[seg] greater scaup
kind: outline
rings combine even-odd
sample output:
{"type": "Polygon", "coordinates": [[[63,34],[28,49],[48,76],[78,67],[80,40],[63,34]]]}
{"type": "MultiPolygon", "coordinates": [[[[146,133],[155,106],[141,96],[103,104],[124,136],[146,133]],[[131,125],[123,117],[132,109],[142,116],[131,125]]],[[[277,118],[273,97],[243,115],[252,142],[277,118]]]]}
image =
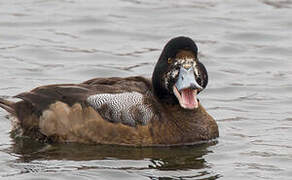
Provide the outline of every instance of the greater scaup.
{"type": "Polygon", "coordinates": [[[198,50],[194,41],[187,37],[177,37],[170,40],[165,46],[154,69],[152,80],[139,76],[124,78],[115,77],[109,78],[98,78],[89,80],[80,84],[62,84],[42,86],[15,96],[23,100],[15,103],[4,99],[0,99],[0,106],[9,112],[15,118],[13,128],[14,134],[30,137],[43,142],[56,143],[72,142],[94,144],[111,144],[141,146],[185,145],[213,139],[219,136],[218,127],[215,120],[206,112],[197,99],[197,94],[207,86],[208,80],[208,75],[204,66],[197,57],[198,50]]]}

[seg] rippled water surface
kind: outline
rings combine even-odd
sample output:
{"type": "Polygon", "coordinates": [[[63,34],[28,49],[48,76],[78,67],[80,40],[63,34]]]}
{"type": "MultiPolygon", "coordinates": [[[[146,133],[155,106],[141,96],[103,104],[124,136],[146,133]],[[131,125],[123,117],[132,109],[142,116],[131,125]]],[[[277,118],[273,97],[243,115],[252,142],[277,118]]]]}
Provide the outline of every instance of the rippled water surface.
{"type": "Polygon", "coordinates": [[[42,145],[27,139],[12,140],[9,136],[11,126],[4,110],[0,109],[0,177],[4,179],[107,179],[225,179],[292,179],[292,50],[292,0],[181,0],[177,1],[161,0],[79,0],[11,0],[0,2],[0,97],[9,97],[37,86],[55,83],[78,83],[94,77],[100,77],[142,75],[150,78],[155,63],[165,43],[171,38],[178,35],[184,35],[192,37],[198,43],[201,60],[208,69],[210,81],[206,90],[199,95],[202,103],[217,121],[220,129],[220,137],[217,142],[194,146],[167,148],[136,148],[113,146],[91,146],[71,144],[65,145],[42,145]]]}

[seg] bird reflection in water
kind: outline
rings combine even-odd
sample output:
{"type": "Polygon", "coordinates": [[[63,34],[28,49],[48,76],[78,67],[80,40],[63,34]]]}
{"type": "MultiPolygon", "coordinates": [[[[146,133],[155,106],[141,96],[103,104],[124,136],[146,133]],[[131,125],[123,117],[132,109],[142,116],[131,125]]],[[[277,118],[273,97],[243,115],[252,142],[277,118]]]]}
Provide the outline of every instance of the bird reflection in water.
{"type": "Polygon", "coordinates": [[[216,141],[189,146],[167,147],[132,147],[112,145],[95,145],[73,144],[42,144],[28,138],[21,138],[13,140],[15,141],[12,147],[8,151],[15,154],[19,157],[18,162],[30,162],[34,160],[66,160],[79,161],[102,160],[149,160],[148,168],[152,169],[167,170],[177,170],[200,169],[208,168],[208,164],[204,158],[205,155],[212,152],[209,147],[215,145],[216,141]]]}

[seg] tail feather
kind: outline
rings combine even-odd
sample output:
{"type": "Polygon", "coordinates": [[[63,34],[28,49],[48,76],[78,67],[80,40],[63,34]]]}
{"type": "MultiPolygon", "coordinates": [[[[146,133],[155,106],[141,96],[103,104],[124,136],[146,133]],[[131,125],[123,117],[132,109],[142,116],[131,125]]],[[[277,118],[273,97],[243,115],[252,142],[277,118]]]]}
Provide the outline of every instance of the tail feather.
{"type": "Polygon", "coordinates": [[[14,106],[15,103],[11,101],[10,101],[0,98],[0,107],[4,109],[8,112],[12,114],[12,115],[16,115],[16,114],[14,106]]]}

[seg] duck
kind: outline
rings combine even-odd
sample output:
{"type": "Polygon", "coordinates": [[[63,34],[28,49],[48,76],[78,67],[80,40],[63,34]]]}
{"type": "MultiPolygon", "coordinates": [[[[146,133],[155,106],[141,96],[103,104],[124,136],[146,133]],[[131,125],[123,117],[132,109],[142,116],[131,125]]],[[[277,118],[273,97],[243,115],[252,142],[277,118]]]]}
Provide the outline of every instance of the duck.
{"type": "Polygon", "coordinates": [[[196,44],[190,37],[180,36],[171,39],[166,43],[156,64],[151,78],[146,78],[141,76],[100,78],[96,78],[77,84],[57,84],[41,86],[30,91],[21,93],[13,97],[20,100],[14,102],[0,97],[0,107],[6,110],[12,119],[12,131],[13,137],[27,137],[45,143],[68,143],[101,144],[140,146],[170,146],[196,144],[216,139],[219,135],[218,126],[214,118],[208,114],[198,99],[198,94],[204,90],[208,83],[208,74],[206,68],[198,58],[198,48],[196,44]]]}

